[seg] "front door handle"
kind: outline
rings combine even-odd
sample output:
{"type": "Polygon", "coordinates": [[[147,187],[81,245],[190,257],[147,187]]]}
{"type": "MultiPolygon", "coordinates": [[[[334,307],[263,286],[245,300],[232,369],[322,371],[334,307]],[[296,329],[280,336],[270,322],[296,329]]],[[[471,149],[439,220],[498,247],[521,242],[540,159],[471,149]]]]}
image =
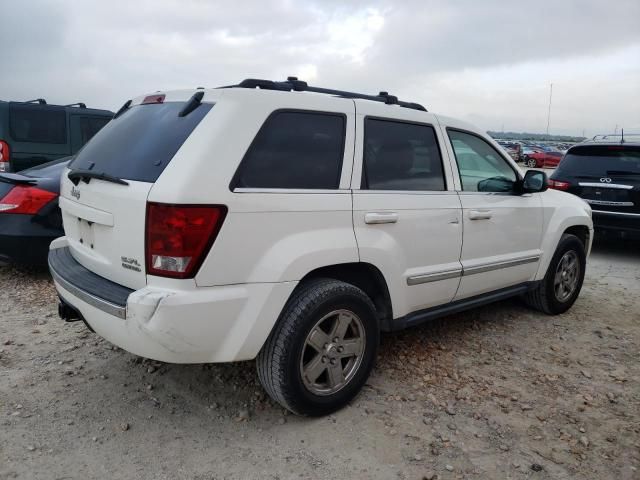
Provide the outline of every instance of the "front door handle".
{"type": "Polygon", "coordinates": [[[378,224],[395,223],[398,221],[399,215],[395,212],[370,212],[365,214],[365,224],[378,224]]]}
{"type": "Polygon", "coordinates": [[[472,220],[483,220],[492,218],[492,211],[490,210],[482,209],[479,209],[475,210],[470,210],[469,213],[469,219],[472,220]]]}

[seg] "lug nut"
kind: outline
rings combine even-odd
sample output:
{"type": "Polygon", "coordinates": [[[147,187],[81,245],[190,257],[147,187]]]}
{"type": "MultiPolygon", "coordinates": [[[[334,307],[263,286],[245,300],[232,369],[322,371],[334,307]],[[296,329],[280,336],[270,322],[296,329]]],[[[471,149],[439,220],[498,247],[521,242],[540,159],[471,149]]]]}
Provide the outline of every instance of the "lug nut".
{"type": "Polygon", "coordinates": [[[333,339],[333,343],[337,343],[339,341],[338,337],[336,337],[333,339]]]}
{"type": "Polygon", "coordinates": [[[333,358],[330,360],[330,364],[332,365],[336,365],[336,360],[337,359],[333,358]]]}
{"type": "Polygon", "coordinates": [[[326,356],[322,356],[321,361],[322,363],[326,363],[327,362],[327,358],[326,356]]]}
{"type": "Polygon", "coordinates": [[[343,346],[339,346],[337,350],[338,350],[339,353],[342,353],[344,351],[344,347],[343,346]]]}

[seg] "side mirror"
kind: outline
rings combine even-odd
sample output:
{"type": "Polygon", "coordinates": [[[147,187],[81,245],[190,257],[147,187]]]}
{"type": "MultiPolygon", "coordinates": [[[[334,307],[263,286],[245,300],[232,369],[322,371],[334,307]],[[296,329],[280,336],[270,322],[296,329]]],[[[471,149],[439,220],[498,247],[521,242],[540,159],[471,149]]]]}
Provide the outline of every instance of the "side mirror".
{"type": "Polygon", "coordinates": [[[477,192],[514,192],[514,182],[507,178],[500,176],[496,176],[479,181],[477,185],[477,192]]]}
{"type": "Polygon", "coordinates": [[[546,173],[542,171],[536,170],[528,170],[525,175],[521,183],[521,193],[531,193],[542,192],[548,189],[548,178],[546,173]]]}

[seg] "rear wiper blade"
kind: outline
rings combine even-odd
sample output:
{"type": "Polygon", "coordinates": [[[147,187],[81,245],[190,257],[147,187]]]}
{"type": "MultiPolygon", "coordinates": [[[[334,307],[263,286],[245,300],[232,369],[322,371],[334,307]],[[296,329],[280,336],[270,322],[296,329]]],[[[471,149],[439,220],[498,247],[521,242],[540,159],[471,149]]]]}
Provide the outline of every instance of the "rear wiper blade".
{"type": "Polygon", "coordinates": [[[87,183],[93,178],[105,181],[122,185],[129,185],[129,183],[119,178],[105,173],[93,171],[92,170],[76,169],[68,173],[68,177],[76,186],[81,179],[87,183]]]}
{"type": "Polygon", "coordinates": [[[16,185],[33,185],[37,183],[38,180],[27,177],[23,175],[7,173],[2,173],[4,174],[0,174],[0,182],[5,183],[16,185]]]}

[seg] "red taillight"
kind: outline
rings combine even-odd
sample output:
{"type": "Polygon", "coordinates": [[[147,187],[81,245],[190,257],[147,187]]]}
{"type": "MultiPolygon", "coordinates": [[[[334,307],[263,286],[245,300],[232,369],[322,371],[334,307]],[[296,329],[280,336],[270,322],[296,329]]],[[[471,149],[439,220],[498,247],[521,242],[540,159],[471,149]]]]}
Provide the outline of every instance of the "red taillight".
{"type": "Polygon", "coordinates": [[[51,201],[58,197],[58,194],[34,187],[16,186],[0,200],[0,213],[23,214],[36,214],[43,207],[51,201]]]}
{"type": "Polygon", "coordinates": [[[8,143],[0,139],[0,172],[9,172],[10,149],[8,143]]]}
{"type": "Polygon", "coordinates": [[[182,205],[171,205],[156,203],[148,203],[147,207],[146,230],[146,266],[148,274],[167,277],[180,278],[190,278],[194,276],[212,245],[221,227],[227,212],[226,206],[182,205]]]}
{"type": "Polygon", "coordinates": [[[565,191],[569,189],[571,185],[569,182],[560,181],[551,179],[550,180],[549,178],[548,183],[549,188],[565,191]]]}
{"type": "Polygon", "coordinates": [[[163,103],[165,98],[165,94],[156,94],[154,95],[146,96],[143,100],[141,104],[154,104],[163,103]]]}

